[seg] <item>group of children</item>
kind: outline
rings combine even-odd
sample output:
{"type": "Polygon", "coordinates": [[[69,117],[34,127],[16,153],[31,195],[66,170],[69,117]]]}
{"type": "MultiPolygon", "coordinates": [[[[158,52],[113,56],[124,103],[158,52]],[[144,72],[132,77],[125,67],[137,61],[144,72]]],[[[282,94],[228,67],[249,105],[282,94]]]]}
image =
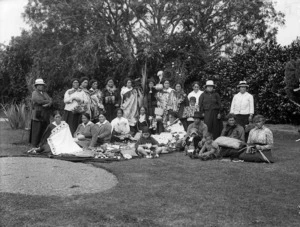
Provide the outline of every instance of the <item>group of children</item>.
{"type": "MultiPolygon", "coordinates": [[[[188,155],[192,158],[198,158],[204,161],[218,158],[220,155],[220,151],[218,145],[213,140],[212,134],[208,132],[203,135],[199,135],[196,130],[192,129],[188,136],[184,136],[183,140],[177,140],[182,145],[183,151],[184,149],[186,155],[188,155]]],[[[151,131],[148,126],[143,126],[141,136],[136,143],[135,147],[138,154],[140,156],[148,158],[159,157],[159,154],[163,151],[161,144],[151,135],[151,131]]],[[[203,125],[203,119],[201,116],[199,119],[203,125]]],[[[199,112],[196,112],[196,115],[199,115],[199,112]]]]}

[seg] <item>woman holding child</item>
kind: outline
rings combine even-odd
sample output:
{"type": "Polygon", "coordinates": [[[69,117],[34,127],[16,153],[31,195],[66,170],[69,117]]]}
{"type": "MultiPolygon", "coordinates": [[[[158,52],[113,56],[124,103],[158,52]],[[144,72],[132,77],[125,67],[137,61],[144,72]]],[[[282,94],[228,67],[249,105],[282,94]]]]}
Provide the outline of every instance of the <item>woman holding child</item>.
{"type": "Polygon", "coordinates": [[[199,103],[199,99],[201,95],[204,92],[200,90],[200,83],[198,81],[194,81],[196,82],[193,82],[192,87],[193,87],[193,91],[188,94],[188,99],[190,100],[191,97],[195,97],[196,99],[196,104],[194,105],[198,105],[199,103]]]}
{"type": "MultiPolygon", "coordinates": [[[[79,79],[75,78],[74,77],[71,81],[72,85],[72,88],[66,91],[64,95],[64,101],[65,105],[64,110],[64,119],[69,126],[72,134],[75,132],[81,120],[81,114],[86,112],[88,109],[88,104],[90,101],[90,99],[86,93],[81,89],[83,88],[79,88],[79,79]]],[[[82,82],[84,82],[85,89],[87,84],[87,80],[86,80],[82,82]]]]}

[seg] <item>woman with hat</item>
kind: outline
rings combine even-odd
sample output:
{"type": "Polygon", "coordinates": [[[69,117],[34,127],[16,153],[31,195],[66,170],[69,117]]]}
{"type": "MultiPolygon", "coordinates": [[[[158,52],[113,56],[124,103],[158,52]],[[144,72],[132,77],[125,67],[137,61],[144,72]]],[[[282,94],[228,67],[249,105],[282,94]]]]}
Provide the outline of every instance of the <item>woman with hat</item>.
{"type": "Polygon", "coordinates": [[[199,99],[199,107],[200,111],[204,116],[204,121],[208,128],[208,132],[209,132],[213,135],[213,139],[215,139],[220,136],[221,132],[222,132],[223,124],[221,118],[220,110],[221,108],[221,104],[220,95],[216,92],[214,90],[215,86],[213,81],[212,80],[208,80],[205,86],[205,90],[201,95],[199,99]]]}
{"type": "Polygon", "coordinates": [[[35,80],[35,90],[33,91],[31,100],[32,102],[32,113],[31,128],[29,142],[35,147],[39,145],[41,138],[49,123],[50,123],[49,118],[50,117],[49,112],[49,108],[52,104],[52,100],[48,94],[44,91],[46,85],[43,79],[40,78],[35,80]]]}
{"type": "Polygon", "coordinates": [[[79,79],[75,78],[74,77],[71,81],[72,85],[72,88],[67,90],[64,95],[64,101],[65,105],[64,110],[64,118],[65,122],[69,125],[72,136],[73,135],[77,128],[81,120],[81,114],[84,113],[87,108],[85,104],[84,105],[85,99],[85,93],[79,87],[79,79]]]}
{"type": "Polygon", "coordinates": [[[232,113],[236,115],[236,123],[244,127],[249,124],[252,120],[252,117],[254,113],[254,103],[253,96],[246,91],[249,86],[246,81],[240,81],[237,87],[238,87],[240,91],[235,95],[234,96],[231,105],[230,113],[232,113]]]}
{"type": "Polygon", "coordinates": [[[104,105],[106,112],[107,119],[110,123],[114,118],[116,110],[119,106],[120,94],[118,89],[116,88],[114,79],[110,77],[108,79],[107,77],[105,89],[103,91],[103,97],[104,105]]]}

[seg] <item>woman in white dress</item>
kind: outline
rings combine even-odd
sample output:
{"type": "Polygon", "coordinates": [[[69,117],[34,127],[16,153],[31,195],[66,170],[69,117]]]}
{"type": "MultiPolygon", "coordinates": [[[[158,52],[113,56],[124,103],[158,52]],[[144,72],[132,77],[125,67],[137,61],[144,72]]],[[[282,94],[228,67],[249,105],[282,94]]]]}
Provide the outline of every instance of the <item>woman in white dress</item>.
{"type": "Polygon", "coordinates": [[[194,81],[196,82],[193,82],[192,87],[193,85],[193,91],[188,94],[188,99],[189,101],[191,97],[195,97],[196,99],[196,107],[199,103],[199,98],[203,92],[203,91],[200,90],[200,83],[198,81],[194,81]]]}
{"type": "Polygon", "coordinates": [[[130,128],[129,121],[125,118],[123,116],[124,113],[122,109],[117,109],[117,117],[111,122],[112,130],[112,142],[119,141],[123,141],[129,138],[131,138],[130,132],[130,128]]]}

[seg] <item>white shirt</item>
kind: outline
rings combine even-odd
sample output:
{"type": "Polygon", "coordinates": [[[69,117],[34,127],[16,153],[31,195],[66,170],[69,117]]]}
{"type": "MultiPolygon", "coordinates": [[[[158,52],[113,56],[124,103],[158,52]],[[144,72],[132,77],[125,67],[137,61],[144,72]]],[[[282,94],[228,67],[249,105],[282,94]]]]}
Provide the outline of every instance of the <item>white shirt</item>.
{"type": "Polygon", "coordinates": [[[230,113],[246,115],[249,114],[254,114],[254,103],[253,96],[247,92],[246,92],[243,94],[239,92],[235,95],[234,96],[231,104],[231,108],[230,113]]]}
{"type": "Polygon", "coordinates": [[[80,104],[74,99],[82,100],[81,101],[83,104],[86,100],[86,99],[84,91],[80,90],[74,91],[74,89],[73,88],[66,91],[64,97],[65,108],[64,109],[68,111],[73,111],[75,107],[76,107],[80,104]]]}
{"type": "Polygon", "coordinates": [[[112,127],[112,131],[114,130],[119,133],[124,134],[128,134],[130,132],[130,128],[129,123],[127,119],[123,117],[119,118],[118,117],[114,119],[113,119],[111,123],[112,127]]]}
{"type": "Polygon", "coordinates": [[[196,99],[196,104],[197,106],[199,102],[199,98],[203,92],[204,91],[199,90],[197,93],[194,91],[190,92],[188,95],[188,99],[192,98],[190,97],[195,97],[196,99]]]}

